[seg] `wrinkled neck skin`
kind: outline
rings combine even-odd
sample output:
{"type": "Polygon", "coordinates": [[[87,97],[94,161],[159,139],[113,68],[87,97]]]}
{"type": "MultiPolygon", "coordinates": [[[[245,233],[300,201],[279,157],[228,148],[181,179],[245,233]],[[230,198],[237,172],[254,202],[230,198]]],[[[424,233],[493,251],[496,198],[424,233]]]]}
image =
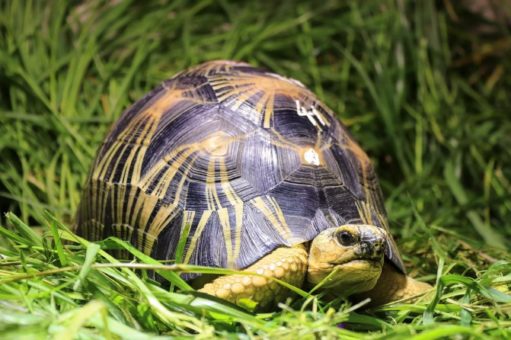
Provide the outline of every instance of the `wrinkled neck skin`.
{"type": "Polygon", "coordinates": [[[311,242],[308,261],[307,284],[310,288],[320,284],[321,289],[327,291],[328,295],[345,297],[353,294],[371,290],[376,284],[381,274],[384,260],[383,251],[383,245],[386,236],[383,230],[375,226],[359,225],[348,225],[340,227],[331,228],[322,232],[311,242]],[[339,238],[339,232],[350,233],[354,238],[353,244],[343,245],[339,238]],[[378,248],[377,252],[373,250],[373,245],[378,248]]]}

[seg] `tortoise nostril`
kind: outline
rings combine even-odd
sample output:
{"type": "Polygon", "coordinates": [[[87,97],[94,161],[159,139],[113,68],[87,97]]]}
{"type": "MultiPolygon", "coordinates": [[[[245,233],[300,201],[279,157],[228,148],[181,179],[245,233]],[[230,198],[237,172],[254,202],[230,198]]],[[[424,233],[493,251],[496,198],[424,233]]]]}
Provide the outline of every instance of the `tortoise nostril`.
{"type": "Polygon", "coordinates": [[[359,252],[361,256],[368,258],[378,258],[382,256],[383,254],[383,245],[381,242],[361,241],[360,244],[360,250],[359,252]]]}
{"type": "Polygon", "coordinates": [[[373,245],[374,250],[374,255],[378,256],[383,254],[383,243],[379,242],[378,242],[373,245]]]}

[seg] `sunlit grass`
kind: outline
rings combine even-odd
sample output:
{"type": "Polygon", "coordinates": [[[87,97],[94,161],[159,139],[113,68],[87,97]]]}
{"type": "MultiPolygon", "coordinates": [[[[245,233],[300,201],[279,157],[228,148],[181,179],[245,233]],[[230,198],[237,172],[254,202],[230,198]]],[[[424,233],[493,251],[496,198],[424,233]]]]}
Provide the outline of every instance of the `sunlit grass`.
{"type": "Polygon", "coordinates": [[[378,1],[337,1],[284,3],[209,1],[108,2],[88,1],[78,7],[66,1],[11,1],[0,2],[0,209],[2,213],[0,233],[0,333],[2,338],[88,338],[148,338],[156,336],[200,335],[204,337],[312,337],[432,339],[460,334],[470,338],[511,338],[511,147],[511,77],[511,35],[508,28],[469,13],[455,2],[445,1],[435,9],[434,2],[378,1]],[[334,110],[375,162],[384,192],[391,225],[410,273],[437,286],[435,299],[411,304],[405,301],[369,310],[345,301],[326,301],[319,295],[297,297],[280,306],[276,313],[256,314],[193,292],[177,272],[208,269],[178,265],[167,267],[114,238],[95,245],[68,232],[91,161],[110,126],[124,109],[160,82],[187,67],[211,59],[243,60],[300,80],[334,110]],[[120,247],[134,254],[135,263],[122,263],[104,251],[108,247],[120,247]],[[171,290],[154,281],[147,268],[171,281],[171,290]]]}

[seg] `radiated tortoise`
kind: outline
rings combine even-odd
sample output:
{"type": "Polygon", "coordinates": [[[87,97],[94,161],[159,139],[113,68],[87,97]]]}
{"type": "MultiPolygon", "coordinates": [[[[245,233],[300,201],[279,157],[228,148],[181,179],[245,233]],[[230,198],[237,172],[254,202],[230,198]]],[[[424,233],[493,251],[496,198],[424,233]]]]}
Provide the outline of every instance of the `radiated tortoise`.
{"type": "MultiPolygon", "coordinates": [[[[220,276],[199,290],[236,303],[248,297],[263,306],[270,306],[285,297],[289,290],[267,277],[278,278],[296,286],[313,286],[330,276],[322,285],[334,295],[349,295],[363,292],[379,303],[414,295],[428,289],[429,285],[408,278],[397,248],[391,236],[378,182],[369,158],[331,111],[299,82],[241,62],[212,61],[187,70],[164,82],[125,111],[110,131],[99,151],[86,184],[76,220],[76,232],[92,241],[112,236],[122,238],[155,258],[189,264],[245,270],[262,276],[232,275],[220,276]],[[178,251],[179,240],[184,238],[186,247],[178,251]]],[[[185,275],[185,279],[193,279],[195,275],[185,275]]]]}

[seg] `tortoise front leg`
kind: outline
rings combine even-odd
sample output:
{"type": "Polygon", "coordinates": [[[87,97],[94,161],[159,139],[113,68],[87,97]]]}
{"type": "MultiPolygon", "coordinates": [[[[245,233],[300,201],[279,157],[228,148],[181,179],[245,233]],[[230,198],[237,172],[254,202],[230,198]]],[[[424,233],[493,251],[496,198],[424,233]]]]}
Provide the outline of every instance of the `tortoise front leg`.
{"type": "MultiPolygon", "coordinates": [[[[261,276],[237,274],[222,276],[217,278],[212,282],[205,285],[199,291],[227,300],[233,303],[239,304],[240,300],[245,298],[250,299],[258,303],[258,309],[267,307],[275,302],[282,301],[288,294],[287,288],[282,286],[273,280],[261,276]]],[[[307,252],[302,245],[291,248],[278,248],[249,267],[243,270],[243,272],[258,274],[279,279],[297,287],[301,287],[307,270],[307,252]]]]}
{"type": "Polygon", "coordinates": [[[394,301],[404,299],[417,298],[424,294],[432,290],[432,286],[426,283],[418,281],[401,273],[390,263],[385,263],[380,277],[377,282],[375,287],[369,291],[357,295],[357,298],[361,299],[371,297],[371,306],[379,306],[394,301]]]}

